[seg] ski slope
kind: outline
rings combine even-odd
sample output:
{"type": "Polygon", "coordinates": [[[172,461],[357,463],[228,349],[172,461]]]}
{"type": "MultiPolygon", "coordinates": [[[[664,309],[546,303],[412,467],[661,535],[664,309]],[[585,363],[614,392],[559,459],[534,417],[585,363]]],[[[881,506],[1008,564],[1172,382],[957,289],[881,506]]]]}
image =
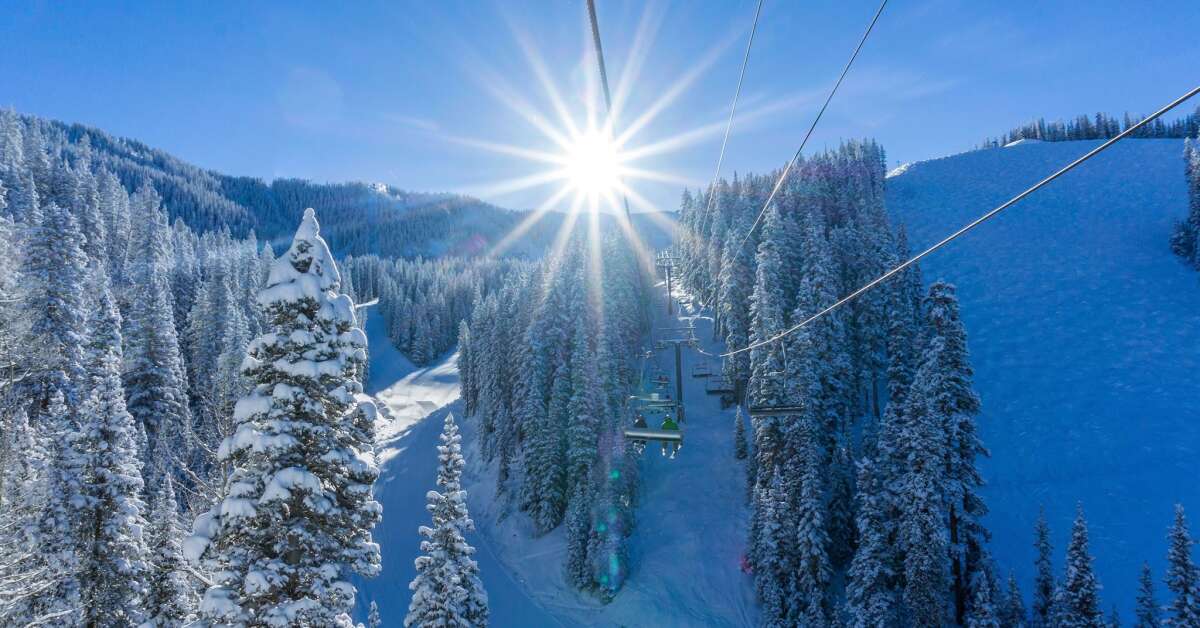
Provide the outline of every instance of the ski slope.
{"type": "MultiPolygon", "coordinates": [[[[1186,213],[1181,140],[1131,140],[1122,142],[923,262],[924,280],[944,279],[957,284],[982,406],[981,435],[993,454],[983,465],[993,549],[1002,569],[1015,569],[1027,596],[1032,579],[1032,530],[1039,506],[1046,505],[1060,567],[1076,502],[1084,505],[1106,613],[1114,603],[1130,621],[1140,563],[1149,559],[1161,596],[1167,546],[1165,536],[1176,501],[1185,504],[1194,521],[1200,517],[1200,420],[1200,275],[1181,264],[1167,248],[1171,226],[1186,213]]],[[[1088,142],[1027,142],[912,164],[888,179],[887,204],[895,222],[906,225],[914,251],[923,248],[1099,144],[1088,142]]]]}
{"type": "MultiPolygon", "coordinates": [[[[380,446],[381,476],[376,485],[376,497],[384,507],[383,521],[375,530],[375,540],[382,546],[383,572],[376,578],[359,582],[358,619],[363,622],[371,600],[377,602],[385,626],[402,626],[411,596],[408,585],[415,576],[414,560],[419,554],[418,526],[431,524],[424,494],[436,488],[437,447],[445,414],[453,410],[462,424],[456,354],[449,355],[433,366],[416,369],[387,339],[381,316],[368,317],[367,328],[371,362],[366,390],[384,405],[377,429],[380,446]]],[[[466,539],[476,547],[483,583],[490,596],[492,624],[496,626],[554,626],[554,620],[542,612],[511,579],[478,534],[468,534],[466,539]]]]}
{"type": "MultiPolygon", "coordinates": [[[[412,564],[418,553],[417,526],[428,524],[424,494],[435,485],[437,440],[446,411],[455,411],[463,428],[465,467],[464,481],[470,511],[479,531],[467,537],[475,547],[495,626],[757,626],[751,579],[738,569],[745,542],[748,516],[744,499],[744,463],[733,459],[732,410],[722,411],[717,400],[704,394],[704,380],[690,377],[691,365],[702,356],[685,349],[684,380],[687,411],[684,448],[673,461],[662,457],[658,447],[648,447],[639,466],[641,488],[635,533],[630,550],[631,576],[615,600],[606,605],[570,589],[564,577],[565,535],[561,528],[541,538],[533,538],[527,517],[520,513],[503,513],[494,497],[495,470],[483,464],[478,454],[474,422],[462,420],[454,355],[429,368],[417,369],[391,346],[378,319],[367,320],[372,359],[367,390],[387,408],[379,426],[383,470],[375,492],[384,508],[384,520],[374,533],[383,550],[383,574],[360,584],[359,612],[364,615],[371,599],[379,604],[385,625],[400,625],[411,597],[407,586],[416,573],[412,564]]],[[[711,319],[683,314],[671,326],[694,317],[701,342],[711,337],[711,319]]],[[[663,369],[673,376],[673,353],[659,352],[663,369]]],[[[664,312],[655,326],[669,326],[664,312]]],[[[710,352],[717,347],[703,343],[710,352]]]]}

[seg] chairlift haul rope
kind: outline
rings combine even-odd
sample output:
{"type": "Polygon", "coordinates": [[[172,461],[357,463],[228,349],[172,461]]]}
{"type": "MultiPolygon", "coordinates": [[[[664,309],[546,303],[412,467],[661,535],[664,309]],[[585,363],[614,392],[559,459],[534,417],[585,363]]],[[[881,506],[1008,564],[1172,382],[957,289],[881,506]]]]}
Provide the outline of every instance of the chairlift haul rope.
{"type": "Polygon", "coordinates": [[[781,173],[762,208],[752,224],[735,250],[740,251],[749,239],[764,216],[766,211],[778,193],[791,170],[793,169],[815,129],[874,28],[889,0],[882,1],[859,42],[827,97],[811,124],[800,145],[781,173]]]}

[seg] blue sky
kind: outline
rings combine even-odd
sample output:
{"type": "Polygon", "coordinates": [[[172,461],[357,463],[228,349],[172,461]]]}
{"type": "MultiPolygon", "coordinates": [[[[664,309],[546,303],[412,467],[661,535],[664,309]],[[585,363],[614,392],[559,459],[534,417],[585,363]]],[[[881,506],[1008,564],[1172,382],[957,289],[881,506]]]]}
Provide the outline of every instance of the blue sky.
{"type": "MultiPolygon", "coordinates": [[[[545,0],[540,2],[6,3],[0,25],[0,104],[23,112],[92,125],[160,147],[198,165],[234,174],[379,181],[414,190],[468,192],[517,209],[535,206],[554,190],[546,187],[502,193],[495,183],[544,171],[537,162],[479,148],[472,140],[547,151],[551,142],[496,94],[508,90],[552,120],[555,111],[523,48],[542,60],[568,111],[582,120],[590,80],[584,0],[545,0]]],[[[810,153],[846,137],[874,137],[887,148],[890,164],[956,153],[1031,117],[1068,117],[1081,112],[1148,112],[1192,87],[1198,79],[1200,14],[1193,0],[1164,0],[1131,15],[1129,2],[893,0],[810,145],[810,153]]],[[[655,208],[674,209],[683,181],[699,186],[711,177],[755,1],[650,3],[597,0],[613,86],[630,72],[639,28],[645,49],[620,122],[628,122],[689,75],[693,79],[631,141],[648,144],[707,127],[679,149],[639,160],[637,167],[672,174],[672,181],[634,184],[655,208]]],[[[736,120],[724,171],[762,171],[787,161],[877,4],[874,0],[794,2],[766,0],[740,108],[749,115],[736,120]]]]}

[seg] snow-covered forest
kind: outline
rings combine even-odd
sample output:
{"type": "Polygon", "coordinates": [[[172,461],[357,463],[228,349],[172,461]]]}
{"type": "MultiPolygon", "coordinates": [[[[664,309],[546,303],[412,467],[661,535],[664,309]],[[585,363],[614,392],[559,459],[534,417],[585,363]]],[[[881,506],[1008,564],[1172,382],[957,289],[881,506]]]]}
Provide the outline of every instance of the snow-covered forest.
{"type": "MultiPolygon", "coordinates": [[[[1120,118],[1099,111],[1093,116],[1082,114],[1066,121],[1046,121],[1043,117],[1014,128],[996,138],[989,138],[981,144],[980,148],[991,148],[1000,147],[1019,140],[1066,141],[1105,139],[1112,138],[1143,120],[1145,116],[1132,116],[1127,112],[1120,118]]],[[[1142,138],[1193,138],[1200,134],[1200,107],[1192,113],[1173,120],[1157,119],[1135,131],[1131,136],[1142,138]]]]}
{"type": "Polygon", "coordinates": [[[644,282],[637,258],[624,237],[606,237],[600,242],[577,236],[535,268],[508,275],[501,288],[486,297],[459,331],[459,368],[466,411],[479,422],[478,432],[483,461],[497,465],[496,492],[507,510],[527,513],[538,535],[566,525],[568,580],[577,588],[609,597],[619,590],[629,571],[625,547],[632,530],[632,512],[637,496],[636,458],[625,442],[623,428],[631,420],[626,400],[637,381],[635,363],[646,328],[644,282]]]}
{"type": "Polygon", "coordinates": [[[372,255],[346,258],[342,264],[355,288],[355,293],[361,301],[380,300],[373,312],[382,316],[392,342],[416,364],[427,365],[444,354],[458,342],[459,322],[467,318],[476,304],[482,302],[487,292],[498,288],[508,274],[518,272],[530,273],[531,263],[511,258],[472,258],[446,257],[427,260],[390,259],[372,255]]]}
{"type": "MultiPolygon", "coordinates": [[[[504,209],[465,196],[408,192],[372,182],[320,183],[297,179],[277,179],[267,183],[259,178],[231,176],[197,167],[133,139],[115,137],[98,129],[0,110],[7,126],[20,125],[36,136],[34,142],[44,142],[49,152],[77,160],[86,157],[96,170],[108,172],[127,189],[153,188],[162,200],[170,223],[178,218],[197,232],[229,230],[234,237],[245,238],[255,232],[259,239],[284,247],[307,207],[315,208],[328,226],[325,236],[338,255],[375,255],[406,258],[450,255],[479,256],[520,222],[523,213],[504,209]]],[[[561,215],[551,214],[545,221],[531,227],[526,237],[506,252],[511,255],[538,256],[557,232],[561,215]]]]}

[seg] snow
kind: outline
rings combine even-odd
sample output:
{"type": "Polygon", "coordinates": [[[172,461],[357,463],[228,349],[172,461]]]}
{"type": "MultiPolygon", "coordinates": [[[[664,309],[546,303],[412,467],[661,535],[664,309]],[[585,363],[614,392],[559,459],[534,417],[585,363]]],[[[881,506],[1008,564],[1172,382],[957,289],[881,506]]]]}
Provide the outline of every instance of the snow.
{"type": "MultiPolygon", "coordinates": [[[[381,475],[376,485],[376,499],[384,506],[383,522],[375,529],[374,538],[382,547],[383,571],[377,578],[358,581],[357,619],[364,621],[371,600],[378,604],[385,625],[401,625],[411,597],[408,585],[415,576],[414,559],[420,554],[418,528],[430,524],[425,498],[427,492],[436,488],[437,449],[445,415],[452,410],[462,417],[455,353],[428,368],[416,368],[388,342],[382,316],[370,316],[367,323],[371,363],[366,391],[376,397],[383,407],[377,425],[379,435],[381,475]]],[[[489,595],[492,626],[555,626],[559,623],[535,603],[496,558],[490,547],[491,540],[478,533],[467,532],[467,539],[478,551],[473,557],[480,565],[480,576],[489,595]]],[[[473,439],[474,435],[464,435],[464,443],[473,439]]],[[[470,514],[478,522],[476,512],[470,514]]]]}
{"type": "Polygon", "coordinates": [[[902,175],[907,172],[909,168],[914,164],[911,163],[903,163],[896,167],[886,173],[886,178],[891,178],[896,177],[902,175]]]}
{"type": "Polygon", "coordinates": [[[283,501],[289,499],[293,490],[300,489],[312,496],[323,496],[324,492],[320,480],[313,474],[301,468],[295,467],[288,467],[277,472],[270,481],[259,499],[259,503],[267,503],[273,501],[283,501]]]}
{"type": "MultiPolygon", "coordinates": [[[[1127,620],[1131,616],[1140,562],[1148,559],[1160,584],[1167,548],[1165,536],[1175,501],[1199,512],[1200,401],[1196,375],[1200,370],[1200,275],[1181,264],[1167,248],[1172,225],[1186,213],[1181,140],[1126,140],[922,263],[926,281],[943,278],[957,285],[983,409],[980,421],[982,439],[993,455],[982,464],[993,549],[1003,570],[1014,569],[1027,595],[1032,581],[1033,527],[1039,505],[1045,504],[1053,536],[1058,577],[1077,501],[1081,501],[1088,520],[1105,610],[1115,602],[1127,620]]],[[[895,220],[906,225],[914,251],[926,246],[1100,143],[1090,142],[1023,142],[1017,150],[989,149],[913,164],[903,177],[888,179],[887,203],[895,220]]]]}
{"type": "Polygon", "coordinates": [[[198,563],[211,542],[212,537],[216,535],[218,526],[218,521],[214,513],[210,511],[199,515],[193,523],[192,535],[183,539],[182,548],[185,559],[192,563],[198,563]]]}
{"type": "Polygon", "coordinates": [[[1012,141],[1004,145],[1004,149],[1005,148],[1013,147],[1025,144],[1041,143],[1043,140],[1039,140],[1030,138],[1024,138],[1012,141]]]}

